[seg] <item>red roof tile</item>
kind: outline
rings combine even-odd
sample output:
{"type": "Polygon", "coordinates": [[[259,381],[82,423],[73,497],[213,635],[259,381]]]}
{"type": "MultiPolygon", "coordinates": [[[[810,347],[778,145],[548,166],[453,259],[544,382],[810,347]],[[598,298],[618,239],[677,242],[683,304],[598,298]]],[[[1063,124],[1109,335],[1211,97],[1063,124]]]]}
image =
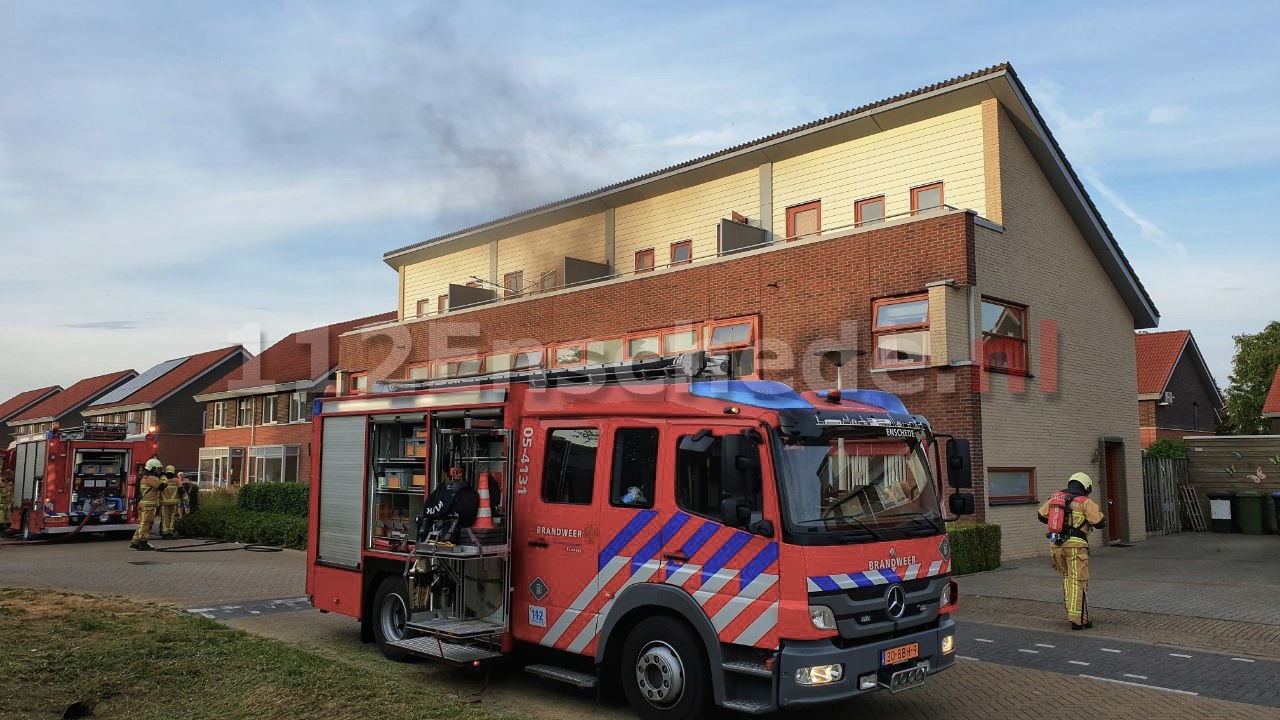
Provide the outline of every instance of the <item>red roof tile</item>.
{"type": "Polygon", "coordinates": [[[1168,332],[1142,333],[1135,335],[1138,384],[1138,394],[1160,393],[1164,391],[1176,364],[1190,337],[1190,330],[1177,330],[1168,332]]]}
{"type": "Polygon", "coordinates": [[[137,375],[136,371],[130,369],[82,380],[77,383],[9,420],[9,425],[51,417],[56,420],[67,414],[76,410],[104,394],[104,393],[137,375]]]}
{"type": "Polygon", "coordinates": [[[129,395],[117,401],[101,405],[93,405],[89,410],[96,414],[101,411],[119,407],[158,403],[177,390],[194,381],[198,381],[201,377],[229,358],[239,353],[247,353],[242,346],[237,345],[218,349],[190,356],[184,359],[177,365],[129,395]]]}
{"type": "Polygon", "coordinates": [[[197,394],[209,394],[234,391],[300,381],[317,382],[336,366],[338,358],[338,339],[340,335],[361,326],[394,320],[398,315],[393,311],[294,333],[274,344],[255,358],[224,378],[215,382],[197,394]]]}
{"type": "Polygon", "coordinates": [[[1280,413],[1280,368],[1277,368],[1276,376],[1274,378],[1267,397],[1263,407],[1263,413],[1280,413]]]}
{"type": "Polygon", "coordinates": [[[0,422],[3,422],[33,404],[48,399],[49,396],[62,390],[61,386],[56,385],[23,392],[0,404],[0,422]]]}

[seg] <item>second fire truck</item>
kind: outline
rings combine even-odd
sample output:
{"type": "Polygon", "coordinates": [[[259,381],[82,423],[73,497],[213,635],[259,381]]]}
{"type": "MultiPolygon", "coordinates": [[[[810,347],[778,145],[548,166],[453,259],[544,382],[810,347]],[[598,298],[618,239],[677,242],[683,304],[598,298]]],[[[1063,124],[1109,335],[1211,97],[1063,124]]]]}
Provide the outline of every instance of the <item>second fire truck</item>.
{"type": "MultiPolygon", "coordinates": [[[[512,654],[532,673],[587,688],[621,692],[642,718],[694,718],[713,705],[750,713],[832,702],[883,689],[894,692],[916,687],[954,662],[957,586],[953,579],[938,468],[944,467],[952,488],[970,487],[968,442],[938,437],[893,394],[863,390],[800,392],[778,382],[717,378],[718,365],[697,352],[689,356],[464,380],[380,382],[370,394],[317,400],[306,591],[315,608],[360,619],[363,637],[392,659],[426,657],[475,667],[512,654]],[[480,497],[477,521],[455,537],[423,507],[426,494],[450,481],[473,488],[480,497]]],[[[953,491],[948,503],[952,516],[973,512],[973,496],[953,491]]]]}

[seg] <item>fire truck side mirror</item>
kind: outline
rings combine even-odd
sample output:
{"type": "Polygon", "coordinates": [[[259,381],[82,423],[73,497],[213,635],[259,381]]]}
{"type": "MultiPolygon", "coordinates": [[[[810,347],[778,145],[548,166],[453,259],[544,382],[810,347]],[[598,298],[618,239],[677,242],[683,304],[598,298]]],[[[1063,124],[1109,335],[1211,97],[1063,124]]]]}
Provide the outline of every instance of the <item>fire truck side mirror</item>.
{"type": "Polygon", "coordinates": [[[721,500],[720,509],[721,521],[726,527],[745,528],[749,524],[751,515],[750,508],[742,503],[738,497],[726,497],[721,500]]]}
{"type": "Polygon", "coordinates": [[[972,515],[975,511],[974,495],[970,494],[953,493],[948,499],[949,510],[953,516],[972,515]]]}
{"type": "Polygon", "coordinates": [[[721,466],[721,491],[726,496],[741,500],[750,491],[751,481],[759,464],[759,451],[753,439],[747,434],[736,433],[723,436],[722,441],[721,466]]]}
{"type": "Polygon", "coordinates": [[[970,444],[968,440],[951,438],[947,442],[947,475],[949,485],[953,488],[960,489],[972,487],[972,472],[970,458],[970,444]]]}

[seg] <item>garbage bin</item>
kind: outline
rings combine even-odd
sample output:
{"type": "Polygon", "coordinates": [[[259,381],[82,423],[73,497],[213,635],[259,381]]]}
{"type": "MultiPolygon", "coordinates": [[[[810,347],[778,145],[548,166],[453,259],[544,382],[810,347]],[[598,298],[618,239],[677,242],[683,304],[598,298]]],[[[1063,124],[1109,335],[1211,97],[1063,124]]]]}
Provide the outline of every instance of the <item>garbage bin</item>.
{"type": "Polygon", "coordinates": [[[1262,494],[1257,492],[1245,491],[1236,494],[1239,515],[1237,521],[1242,533],[1253,535],[1261,535],[1263,531],[1263,525],[1262,494]]]}
{"type": "Polygon", "coordinates": [[[1235,493],[1231,491],[1213,491],[1207,493],[1210,506],[1211,528],[1213,532],[1224,533],[1231,533],[1236,531],[1233,521],[1233,509],[1235,493]]]}
{"type": "Polygon", "coordinates": [[[1271,494],[1273,501],[1273,506],[1276,524],[1276,528],[1277,534],[1280,534],[1280,492],[1275,492],[1271,494]]]}

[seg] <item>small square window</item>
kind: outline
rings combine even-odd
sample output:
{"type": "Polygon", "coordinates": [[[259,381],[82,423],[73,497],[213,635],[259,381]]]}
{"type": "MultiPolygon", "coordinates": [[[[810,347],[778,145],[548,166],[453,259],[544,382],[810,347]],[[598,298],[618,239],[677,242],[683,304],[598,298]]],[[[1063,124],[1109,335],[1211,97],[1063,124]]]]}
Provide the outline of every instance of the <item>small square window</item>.
{"type": "Polygon", "coordinates": [[[879,196],[858,201],[855,204],[855,226],[861,226],[883,222],[885,215],[885,196],[879,196]]]}
{"type": "Polygon", "coordinates": [[[416,316],[421,317],[427,315],[430,311],[430,299],[420,299],[416,305],[416,316]]]}
{"type": "Polygon", "coordinates": [[[786,232],[788,241],[816,235],[821,232],[820,201],[812,201],[807,203],[788,207],[786,213],[786,232]]]}
{"type": "Polygon", "coordinates": [[[911,189],[911,213],[914,215],[919,213],[937,209],[943,207],[943,183],[939,182],[911,189]]]}
{"type": "Polygon", "coordinates": [[[670,263],[672,266],[690,263],[692,259],[692,240],[686,240],[671,244],[671,252],[670,263]]]}
{"type": "Polygon", "coordinates": [[[565,367],[583,364],[585,361],[584,345],[580,344],[574,344],[556,347],[553,351],[553,367],[565,367]]]}
{"type": "Polygon", "coordinates": [[[648,357],[657,357],[659,354],[659,338],[656,336],[639,337],[635,337],[627,339],[627,357],[632,359],[648,357]]]}
{"type": "Polygon", "coordinates": [[[440,294],[437,299],[437,313],[445,313],[448,309],[448,294],[440,294]]]}
{"type": "Polygon", "coordinates": [[[635,272],[640,273],[654,270],[654,249],[638,251],[635,255],[635,272]]]}

